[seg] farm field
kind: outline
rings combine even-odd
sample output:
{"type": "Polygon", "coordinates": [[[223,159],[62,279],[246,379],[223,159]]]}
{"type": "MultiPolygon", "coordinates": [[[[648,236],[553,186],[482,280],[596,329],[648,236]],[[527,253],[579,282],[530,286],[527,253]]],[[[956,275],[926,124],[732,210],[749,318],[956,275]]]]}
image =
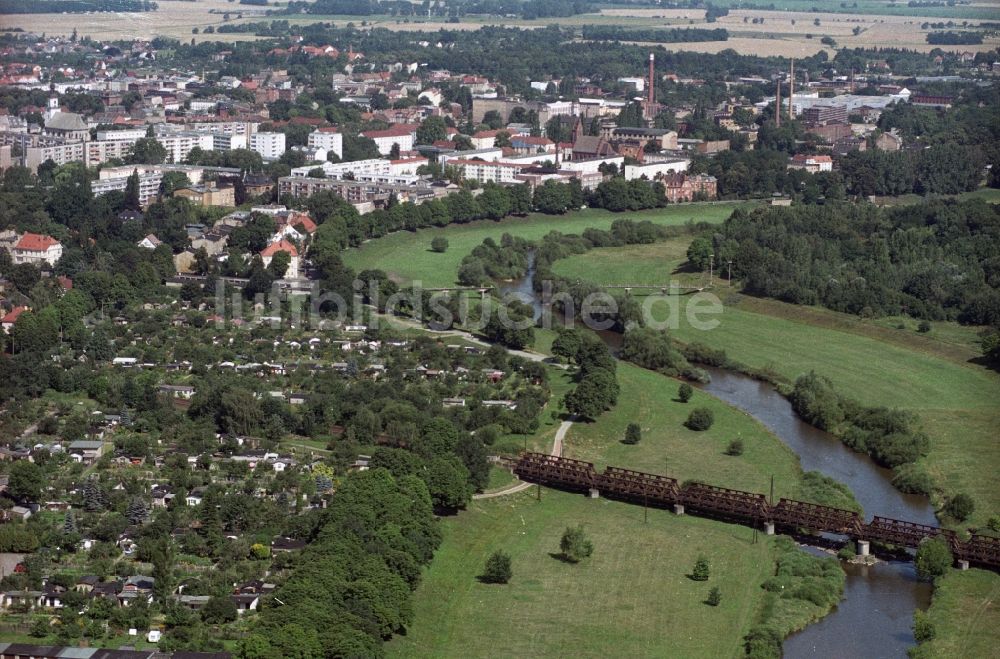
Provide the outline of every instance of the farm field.
{"type": "Polygon", "coordinates": [[[577,234],[590,227],[608,229],[616,219],[648,220],[662,225],[680,225],[690,221],[699,222],[722,222],[738,204],[720,203],[674,205],[661,209],[628,213],[612,213],[602,210],[588,209],[560,216],[531,215],[526,218],[510,218],[497,222],[483,221],[462,225],[420,230],[416,232],[399,232],[367,243],[358,248],[343,252],[344,263],[358,271],[373,268],[380,268],[399,281],[421,280],[425,287],[445,287],[454,285],[460,261],[486,238],[491,237],[498,241],[504,232],[535,241],[551,231],[577,234]],[[449,248],[444,254],[430,251],[430,240],[439,235],[448,238],[449,248]]]}
{"type": "Polygon", "coordinates": [[[766,592],[759,585],[772,573],[773,538],[752,545],[752,530],[651,508],[648,524],[644,523],[642,507],[544,489],[539,503],[532,488],[514,496],[473,502],[467,510],[443,521],[444,540],[414,597],[415,620],[404,636],[397,636],[386,646],[389,657],[494,657],[498,656],[653,657],[731,657],[741,653],[741,638],[749,629],[766,592]],[[555,558],[563,529],[581,523],[596,547],[593,556],[574,566],[555,558]],[[511,554],[513,577],[508,586],[487,585],[476,581],[485,560],[496,549],[511,554]],[[700,553],[713,565],[709,583],[692,581],[687,576],[700,553]],[[713,608],[702,603],[713,584],[722,588],[722,605],[713,608]]]}
{"type": "MultiPolygon", "coordinates": [[[[812,0],[786,0],[771,10],[735,9],[712,24],[705,23],[703,9],[648,9],[608,8],[595,13],[530,20],[493,16],[464,16],[459,23],[448,23],[437,17],[421,17],[325,15],[303,15],[279,17],[296,26],[319,22],[350,23],[405,32],[431,30],[475,30],[487,24],[532,29],[554,24],[576,28],[593,25],[645,28],[686,26],[727,28],[731,33],[729,41],[664,44],[668,49],[712,53],[729,48],[743,54],[802,58],[824,50],[832,57],[835,51],[819,42],[823,36],[832,36],[840,47],[878,47],[887,44],[926,52],[935,48],[924,39],[928,30],[920,25],[945,18],[970,20],[998,20],[1000,9],[988,4],[913,9],[870,0],[848,8],[829,7],[825,12],[814,12],[812,0]],[[764,19],[755,25],[753,19],[764,19]]],[[[163,0],[156,12],[79,14],[26,14],[0,17],[0,29],[18,28],[35,33],[68,34],[77,29],[80,34],[99,39],[147,39],[160,35],[184,40],[228,42],[257,39],[253,34],[203,34],[204,27],[224,24],[223,13],[230,12],[232,23],[273,20],[246,6],[236,6],[225,0],[202,0],[190,2],[163,0]],[[197,28],[203,33],[192,35],[192,29],[197,28]]],[[[991,35],[982,45],[936,46],[947,51],[988,51],[1000,44],[1000,38],[991,35]]]]}

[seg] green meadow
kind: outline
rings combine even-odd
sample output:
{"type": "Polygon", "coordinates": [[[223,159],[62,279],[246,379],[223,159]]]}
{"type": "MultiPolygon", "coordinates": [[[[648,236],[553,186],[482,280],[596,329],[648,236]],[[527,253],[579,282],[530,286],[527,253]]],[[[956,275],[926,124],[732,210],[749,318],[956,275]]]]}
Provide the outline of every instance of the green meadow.
{"type": "Polygon", "coordinates": [[[499,221],[480,221],[463,225],[424,229],[413,232],[398,232],[345,251],[343,257],[346,264],[358,271],[375,268],[382,269],[401,282],[421,281],[425,287],[446,287],[454,285],[460,261],[488,237],[499,241],[504,232],[531,240],[538,240],[552,231],[567,233],[579,233],[588,228],[608,229],[617,219],[645,220],[664,225],[680,225],[690,222],[723,222],[739,204],[722,203],[674,204],[665,208],[629,213],[612,213],[604,210],[586,209],[561,216],[533,214],[523,218],[509,218],[499,221]],[[431,239],[442,235],[450,242],[446,253],[437,253],[430,250],[431,239]]]}

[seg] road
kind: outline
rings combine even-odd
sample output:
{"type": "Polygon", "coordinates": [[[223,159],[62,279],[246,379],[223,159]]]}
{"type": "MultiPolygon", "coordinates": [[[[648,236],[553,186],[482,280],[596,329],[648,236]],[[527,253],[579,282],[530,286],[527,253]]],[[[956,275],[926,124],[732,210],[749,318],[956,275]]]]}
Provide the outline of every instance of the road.
{"type": "MultiPolygon", "coordinates": [[[[551,450],[550,455],[558,457],[562,455],[563,451],[563,444],[565,436],[575,420],[575,416],[562,422],[556,432],[551,450]]],[[[493,492],[472,495],[474,500],[488,499],[517,493],[525,490],[531,486],[531,483],[518,481],[504,489],[493,492]]]]}

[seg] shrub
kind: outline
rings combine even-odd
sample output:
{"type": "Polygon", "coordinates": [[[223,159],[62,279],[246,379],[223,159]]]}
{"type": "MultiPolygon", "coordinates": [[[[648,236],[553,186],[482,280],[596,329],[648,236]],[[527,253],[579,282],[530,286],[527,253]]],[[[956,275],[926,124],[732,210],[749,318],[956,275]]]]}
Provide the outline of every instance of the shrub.
{"type": "Polygon", "coordinates": [[[744,445],[741,439],[736,439],[731,441],[726,451],[726,454],[732,456],[739,456],[743,454],[744,450],[744,445]]]}
{"type": "Polygon", "coordinates": [[[710,591],[708,597],[706,601],[707,604],[714,607],[719,605],[721,601],[721,595],[720,591],[718,587],[713,587],[710,591]]]}
{"type": "Polygon", "coordinates": [[[637,444],[641,439],[641,429],[638,423],[632,423],[628,424],[623,442],[626,444],[633,445],[637,444]]]}
{"type": "Polygon", "coordinates": [[[1000,532],[1000,516],[992,516],[987,523],[987,527],[994,532],[1000,532]]]}
{"type": "Polygon", "coordinates": [[[953,563],[953,558],[947,542],[940,536],[921,543],[916,552],[915,563],[918,575],[924,579],[934,579],[946,573],[953,563]]]}
{"type": "Polygon", "coordinates": [[[448,249],[449,245],[449,241],[442,236],[438,236],[433,238],[431,242],[431,248],[434,252],[443,253],[448,249]]]}
{"type": "Polygon", "coordinates": [[[484,571],[481,580],[486,583],[504,584],[508,583],[512,576],[511,559],[509,555],[501,551],[496,551],[488,557],[484,567],[484,571]]]}
{"type": "Polygon", "coordinates": [[[708,581],[710,574],[710,566],[708,560],[704,556],[700,556],[697,560],[692,572],[691,579],[698,581],[708,581]]]}
{"type": "Polygon", "coordinates": [[[964,493],[959,493],[952,497],[945,506],[945,513],[959,521],[964,521],[974,512],[974,503],[971,497],[964,493]]]}
{"type": "Polygon", "coordinates": [[[560,542],[560,548],[564,559],[572,563],[576,563],[583,559],[592,555],[593,551],[593,545],[584,532],[582,526],[575,527],[567,527],[564,532],[560,542]]]}
{"type": "Polygon", "coordinates": [[[693,389],[691,385],[687,383],[682,383],[679,388],[678,393],[678,399],[683,403],[687,403],[691,398],[693,394],[693,389]]]}
{"type": "Polygon", "coordinates": [[[714,416],[711,410],[707,408],[695,408],[690,414],[684,425],[691,430],[698,431],[704,431],[709,429],[714,423],[714,416]]]}
{"type": "Polygon", "coordinates": [[[854,557],[857,553],[856,544],[852,541],[848,541],[843,547],[838,550],[837,555],[840,560],[848,560],[854,557]]]}
{"type": "Polygon", "coordinates": [[[926,333],[931,330],[931,326],[929,322],[923,319],[918,325],[917,331],[920,333],[926,333]]]}
{"type": "Polygon", "coordinates": [[[782,636],[778,630],[768,626],[758,626],[751,629],[744,640],[746,656],[750,659],[773,659],[782,657],[782,636]]]}
{"type": "Polygon", "coordinates": [[[918,609],[914,615],[914,637],[919,644],[933,640],[936,636],[936,630],[932,621],[926,612],[918,609]]]}
{"type": "Polygon", "coordinates": [[[897,466],[894,470],[894,475],[892,481],[892,485],[901,492],[926,495],[931,493],[933,485],[930,477],[924,469],[912,463],[897,466]]]}

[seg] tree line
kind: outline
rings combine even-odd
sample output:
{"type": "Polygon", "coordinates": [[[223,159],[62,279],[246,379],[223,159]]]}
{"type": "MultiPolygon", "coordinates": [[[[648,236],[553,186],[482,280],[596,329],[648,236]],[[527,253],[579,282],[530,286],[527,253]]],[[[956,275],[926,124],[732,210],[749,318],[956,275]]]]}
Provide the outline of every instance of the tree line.
{"type": "Polygon", "coordinates": [[[158,4],[149,0],[0,0],[0,15],[7,14],[77,13],[100,12],[147,12],[156,11],[158,4]]]}
{"type": "Polygon", "coordinates": [[[728,40],[729,35],[727,30],[723,28],[710,29],[696,28],[644,29],[632,29],[613,26],[587,25],[582,28],[582,35],[583,39],[594,41],[641,41],[663,43],[722,41],[728,40]]]}

